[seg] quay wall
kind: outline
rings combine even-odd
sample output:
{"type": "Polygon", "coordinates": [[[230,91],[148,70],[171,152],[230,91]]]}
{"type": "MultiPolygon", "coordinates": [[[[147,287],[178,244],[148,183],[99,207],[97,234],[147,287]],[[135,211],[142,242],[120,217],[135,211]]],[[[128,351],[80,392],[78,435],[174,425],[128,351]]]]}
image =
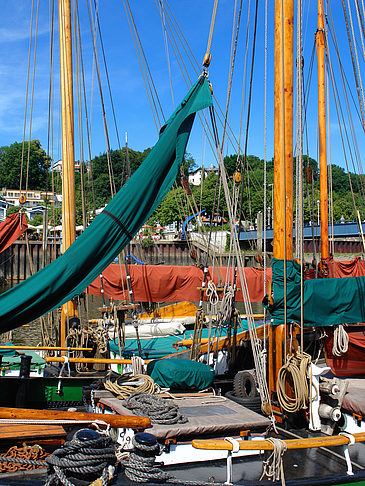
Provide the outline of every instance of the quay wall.
{"type": "MultiPolygon", "coordinates": [[[[197,264],[205,264],[206,260],[206,252],[201,248],[194,246],[193,259],[191,253],[191,248],[186,241],[174,241],[160,240],[152,245],[145,247],[140,242],[132,241],[124,250],[124,255],[132,255],[138,260],[146,264],[151,264],[180,265],[185,266],[197,264]]],[[[27,246],[26,240],[18,240],[6,250],[0,254],[0,279],[5,280],[10,282],[23,280],[39,270],[43,267],[43,245],[41,241],[29,241],[27,246]]],[[[53,242],[47,245],[47,250],[45,254],[45,263],[46,265],[61,255],[61,246],[60,242],[53,242]]],[[[219,264],[223,266],[227,265],[229,256],[226,254],[220,256],[216,251],[215,255],[219,264]]],[[[254,265],[254,258],[252,254],[245,256],[245,265],[249,266],[254,265]]],[[[131,258],[130,262],[136,261],[131,258]]]]}
{"type": "MultiPolygon", "coordinates": [[[[185,265],[206,265],[206,252],[203,247],[199,245],[199,241],[193,241],[193,245],[188,245],[187,241],[176,240],[172,241],[166,240],[160,240],[146,247],[139,241],[134,240],[124,249],[124,255],[132,255],[136,259],[146,264],[185,265]]],[[[39,270],[43,267],[43,245],[41,241],[29,241],[27,246],[26,240],[18,240],[10,247],[0,254],[0,280],[11,282],[23,280],[39,270]]],[[[355,254],[361,252],[361,243],[354,238],[335,241],[335,253],[349,253],[348,258],[338,257],[340,259],[354,258],[355,254]]],[[[46,265],[61,255],[61,242],[53,242],[48,244],[44,260],[46,265]]],[[[214,256],[218,266],[227,266],[229,255],[213,248],[210,253],[209,264],[214,256]]],[[[245,250],[244,261],[245,266],[257,266],[258,264],[255,258],[257,252],[245,250]]],[[[310,261],[313,248],[313,242],[305,241],[306,260],[310,261]]],[[[268,255],[268,267],[271,263],[271,255],[268,255]]],[[[318,254],[318,242],[315,242],[317,256],[318,254]]],[[[132,257],[131,262],[135,261],[132,257]]]]}

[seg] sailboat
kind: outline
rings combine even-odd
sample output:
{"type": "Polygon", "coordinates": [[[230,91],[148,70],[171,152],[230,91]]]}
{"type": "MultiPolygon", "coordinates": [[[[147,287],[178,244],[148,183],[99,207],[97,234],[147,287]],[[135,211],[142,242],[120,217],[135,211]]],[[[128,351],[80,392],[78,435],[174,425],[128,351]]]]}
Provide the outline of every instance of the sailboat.
{"type": "MultiPolygon", "coordinates": [[[[315,326],[320,323],[334,324],[362,317],[363,308],[346,308],[337,301],[332,303],[333,313],[329,312],[329,291],[346,300],[343,289],[348,286],[348,295],[356,297],[361,305],[362,279],[357,283],[333,279],[302,282],[303,266],[292,261],[292,144],[293,0],[277,0],[275,4],[276,18],[275,149],[276,172],[274,206],[275,227],[273,277],[273,294],[270,310],[273,321],[269,334],[268,385],[266,379],[266,366],[253,322],[242,265],[237,266],[247,308],[248,322],[263,410],[268,417],[251,413],[237,404],[234,415],[229,399],[218,403],[209,396],[200,408],[193,399],[182,408],[191,423],[179,423],[177,427],[162,425],[148,428],[146,422],[140,425],[152,435],[139,437],[125,427],[119,427],[116,438],[127,451],[137,454],[130,446],[133,437],[140,445],[153,446],[155,451],[163,451],[164,465],[169,466],[167,475],[150,476],[149,483],[167,481],[175,474],[174,482],[183,484],[191,478],[196,480],[200,474],[205,484],[213,475],[215,481],[227,483],[260,484],[258,478],[262,463],[257,451],[273,451],[273,465],[266,459],[264,470],[267,477],[284,483],[284,476],[293,484],[331,484],[360,483],[364,480],[362,443],[356,450],[360,464],[354,465],[349,454],[348,445],[365,440],[362,417],[357,416],[358,428],[339,435],[320,436],[321,421],[329,420],[331,428],[340,408],[322,400],[325,394],[339,401],[338,383],[331,381],[321,386],[318,376],[322,371],[313,366],[293,364],[296,374],[304,369],[304,381],[309,391],[297,407],[296,393],[298,389],[294,380],[278,379],[283,375],[285,355],[299,360],[305,357],[287,331],[287,325],[292,321],[315,326]],[[305,424],[307,406],[312,436],[298,438],[299,432],[287,431],[294,438],[288,439],[285,430],[279,435],[264,431],[274,421],[290,426],[305,424]],[[328,452],[324,455],[318,447],[343,446],[343,458],[328,452]],[[314,306],[324,302],[326,306],[320,317],[314,306]],[[320,414],[320,397],[326,407],[327,418],[320,414]],[[213,464],[214,459],[226,460],[226,468],[213,464]],[[285,409],[283,398],[285,394],[290,405],[285,409]],[[252,454],[253,468],[248,467],[248,458],[252,454]],[[221,438],[232,431],[236,432],[234,437],[221,438]],[[228,422],[233,414],[240,422],[228,422]],[[300,305],[300,293],[304,294],[304,304],[300,305]],[[208,467],[201,467],[203,455],[208,467]],[[183,449],[189,449],[189,455],[184,457],[183,449]],[[305,450],[303,458],[296,449],[305,450]],[[242,451],[248,451],[242,460],[242,451]],[[198,463],[193,465],[194,454],[198,463]]],[[[0,325],[3,330],[10,329],[78,295],[121,250],[165,195],[176,178],[196,110],[212,106],[211,92],[205,69],[165,126],[156,145],[141,168],[129,180],[104,211],[63,255],[48,267],[4,295],[1,299],[0,325]],[[84,258],[86,250],[91,251],[94,261],[84,258]],[[136,197],[135,186],[143,186],[136,197]]],[[[126,412],[115,398],[91,392],[90,407],[101,411],[126,412]]],[[[235,250],[240,258],[233,211],[230,215],[235,250]]],[[[230,197],[221,155],[219,150],[226,196],[230,197]]],[[[135,482],[130,469],[128,479],[121,477],[118,484],[135,482]]],[[[152,463],[151,471],[160,474],[158,464],[152,463]]],[[[211,352],[202,346],[200,355],[211,352]]],[[[125,468],[132,467],[131,460],[125,468]]]]}

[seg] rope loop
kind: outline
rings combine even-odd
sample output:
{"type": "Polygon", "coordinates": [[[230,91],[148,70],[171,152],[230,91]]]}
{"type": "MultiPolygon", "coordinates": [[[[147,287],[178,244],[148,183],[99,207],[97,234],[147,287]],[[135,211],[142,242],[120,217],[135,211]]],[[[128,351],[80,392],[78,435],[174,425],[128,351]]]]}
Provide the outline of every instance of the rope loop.
{"type": "Polygon", "coordinates": [[[287,363],[282,366],[279,371],[277,381],[277,390],[279,402],[283,409],[289,412],[295,412],[303,408],[307,408],[307,404],[309,399],[308,369],[311,359],[310,355],[305,353],[301,354],[288,356],[287,363]],[[286,394],[285,385],[289,380],[292,384],[294,397],[291,397],[286,394]]]}
{"type": "Polygon", "coordinates": [[[287,449],[287,445],[283,440],[276,438],[268,438],[267,440],[272,443],[274,448],[272,452],[266,461],[263,461],[263,471],[261,476],[260,481],[266,476],[269,480],[278,481],[281,479],[282,485],[285,485],[285,481],[283,463],[283,456],[287,449]]]}
{"type": "Polygon", "coordinates": [[[345,329],[343,324],[339,324],[337,327],[336,325],[333,336],[333,341],[332,354],[335,356],[339,357],[345,354],[348,350],[349,338],[348,334],[345,329]]]}
{"type": "Polygon", "coordinates": [[[141,374],[137,374],[133,376],[126,374],[115,377],[111,375],[107,376],[104,380],[104,387],[108,390],[114,394],[121,400],[127,399],[130,395],[141,392],[152,394],[156,392],[156,385],[151,377],[147,375],[141,374]]]}

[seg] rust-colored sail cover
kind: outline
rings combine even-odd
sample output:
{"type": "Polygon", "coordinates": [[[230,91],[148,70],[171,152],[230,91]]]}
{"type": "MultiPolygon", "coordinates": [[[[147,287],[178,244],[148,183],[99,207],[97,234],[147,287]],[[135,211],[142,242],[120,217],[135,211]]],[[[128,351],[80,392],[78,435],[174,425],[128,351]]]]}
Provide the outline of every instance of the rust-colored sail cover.
{"type": "Polygon", "coordinates": [[[6,249],[27,230],[28,226],[25,214],[21,214],[19,212],[9,215],[0,225],[0,253],[6,249]]]}
{"type": "MultiPolygon", "coordinates": [[[[195,302],[200,300],[200,289],[203,279],[203,269],[193,266],[151,265],[130,265],[128,269],[130,274],[134,300],[138,302],[171,302],[188,301],[195,302]]],[[[105,297],[120,300],[129,300],[125,268],[117,264],[110,264],[103,273],[103,287],[105,297]]],[[[250,302],[261,302],[264,296],[264,270],[260,268],[248,267],[244,269],[248,287],[250,302]]],[[[213,280],[218,287],[218,282],[225,282],[227,271],[226,267],[213,270],[209,266],[208,280],[213,280]]],[[[87,289],[88,294],[101,295],[101,284],[99,276],[87,289]]],[[[236,294],[236,301],[243,301],[242,286],[239,277],[237,275],[237,286],[240,290],[236,294]]],[[[267,268],[267,280],[271,280],[271,268],[267,268]]],[[[207,300],[204,292],[204,299],[207,300]]]]}

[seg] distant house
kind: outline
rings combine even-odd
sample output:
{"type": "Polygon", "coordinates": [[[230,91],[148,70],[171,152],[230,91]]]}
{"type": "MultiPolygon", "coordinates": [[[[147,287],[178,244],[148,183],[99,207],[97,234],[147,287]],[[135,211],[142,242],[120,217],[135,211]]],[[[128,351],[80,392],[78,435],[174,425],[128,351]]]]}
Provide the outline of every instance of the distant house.
{"type": "Polygon", "coordinates": [[[200,168],[190,173],[189,174],[188,179],[190,184],[195,185],[200,185],[202,181],[202,175],[204,171],[204,180],[211,172],[218,174],[219,169],[211,164],[208,168],[204,168],[204,169],[200,168]]]}
{"type": "Polygon", "coordinates": [[[43,216],[44,211],[47,209],[46,206],[42,205],[38,205],[40,206],[35,206],[27,210],[26,209],[26,214],[28,217],[30,222],[32,222],[34,218],[34,216],[38,215],[43,216]]]}
{"type": "Polygon", "coordinates": [[[11,206],[12,206],[12,204],[1,199],[0,200],[0,222],[4,221],[6,218],[7,209],[11,206]]]}
{"type": "Polygon", "coordinates": [[[62,195],[50,192],[35,190],[28,190],[26,193],[24,190],[20,191],[19,189],[9,189],[3,188],[0,192],[0,196],[3,200],[12,205],[16,206],[20,206],[20,203],[19,199],[21,195],[27,197],[23,205],[23,206],[27,208],[32,208],[40,205],[45,202],[46,198],[50,205],[60,206],[62,202],[62,195]]]}
{"type": "MultiPolygon", "coordinates": [[[[59,160],[53,164],[52,169],[55,172],[57,172],[61,173],[62,171],[62,160],[59,160]]],[[[75,161],[75,171],[80,171],[80,161],[75,161]]]]}

